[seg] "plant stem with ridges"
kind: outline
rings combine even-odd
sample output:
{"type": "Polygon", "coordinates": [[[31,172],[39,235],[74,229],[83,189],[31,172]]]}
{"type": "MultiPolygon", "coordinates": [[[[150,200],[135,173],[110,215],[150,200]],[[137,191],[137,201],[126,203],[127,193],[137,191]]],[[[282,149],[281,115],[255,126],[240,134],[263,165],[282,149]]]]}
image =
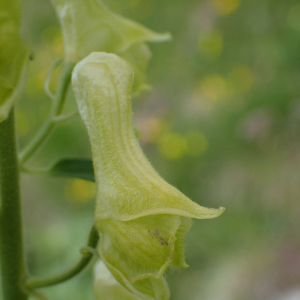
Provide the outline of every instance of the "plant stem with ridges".
{"type": "Polygon", "coordinates": [[[22,289],[22,284],[26,276],[26,271],[24,259],[22,223],[19,178],[19,166],[17,152],[14,113],[12,109],[8,118],[4,121],[0,123],[0,190],[1,196],[0,219],[0,254],[1,268],[2,290],[4,300],[26,300],[29,298],[22,289]]]}

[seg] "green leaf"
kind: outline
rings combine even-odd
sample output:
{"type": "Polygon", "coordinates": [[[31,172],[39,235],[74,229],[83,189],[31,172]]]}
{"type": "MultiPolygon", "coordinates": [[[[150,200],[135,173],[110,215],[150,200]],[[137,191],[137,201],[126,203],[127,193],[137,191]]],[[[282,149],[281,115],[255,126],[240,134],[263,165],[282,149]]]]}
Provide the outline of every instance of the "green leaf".
{"type": "Polygon", "coordinates": [[[51,167],[48,173],[51,175],[56,176],[60,176],[73,177],[95,182],[95,179],[93,165],[93,164],[92,160],[88,159],[72,158],[67,158],[58,161],[51,167]]]}

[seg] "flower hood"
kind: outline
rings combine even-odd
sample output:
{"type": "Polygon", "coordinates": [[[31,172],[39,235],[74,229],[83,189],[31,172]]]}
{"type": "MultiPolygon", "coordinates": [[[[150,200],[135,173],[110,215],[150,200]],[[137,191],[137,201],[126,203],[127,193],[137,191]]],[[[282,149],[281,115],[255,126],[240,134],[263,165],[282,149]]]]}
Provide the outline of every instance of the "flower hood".
{"type": "Polygon", "coordinates": [[[160,177],[145,156],[135,136],[134,132],[130,97],[134,74],[130,65],[123,59],[114,54],[110,54],[103,52],[95,52],[77,64],[73,72],[73,85],[81,116],[87,128],[91,143],[97,188],[97,198],[95,218],[95,223],[100,235],[99,253],[109,270],[120,283],[129,290],[144,299],[151,300],[159,300],[168,299],[165,286],[162,281],[162,276],[169,266],[182,267],[187,267],[184,257],[185,236],[192,223],[191,218],[206,219],[217,217],[223,212],[225,208],[213,209],[205,208],[192,201],[160,177]]]}

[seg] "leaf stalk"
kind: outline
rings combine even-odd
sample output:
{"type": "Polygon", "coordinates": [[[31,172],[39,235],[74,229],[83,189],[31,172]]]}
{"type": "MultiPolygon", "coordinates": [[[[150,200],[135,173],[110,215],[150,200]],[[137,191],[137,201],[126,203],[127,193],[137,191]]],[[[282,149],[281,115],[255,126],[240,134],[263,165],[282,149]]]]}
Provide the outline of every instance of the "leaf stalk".
{"type": "MultiPolygon", "coordinates": [[[[93,256],[93,251],[84,251],[84,254],[81,250],[82,256],[78,262],[72,267],[66,271],[60,274],[54,276],[41,278],[29,278],[25,284],[26,288],[39,288],[46,287],[59,284],[68,280],[72,278],[78,274],[88,265],[91,260],[93,256]]],[[[94,226],[93,226],[90,231],[88,240],[87,247],[95,249],[97,245],[99,238],[98,232],[94,226]]]]}
{"type": "Polygon", "coordinates": [[[57,123],[53,121],[55,118],[61,114],[65,101],[69,85],[71,80],[71,76],[74,65],[74,63],[68,63],[65,67],[61,75],[55,97],[56,98],[53,104],[52,109],[47,120],[41,130],[37,134],[36,136],[23,151],[20,156],[20,163],[23,164],[27,162],[31,158],[47,139],[55,128],[57,123]]]}

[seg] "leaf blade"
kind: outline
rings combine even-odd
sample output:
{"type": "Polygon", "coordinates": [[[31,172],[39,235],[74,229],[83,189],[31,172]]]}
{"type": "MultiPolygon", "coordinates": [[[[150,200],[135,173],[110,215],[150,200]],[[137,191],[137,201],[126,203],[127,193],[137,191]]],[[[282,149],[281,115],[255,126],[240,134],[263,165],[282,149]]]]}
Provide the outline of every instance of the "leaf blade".
{"type": "Polygon", "coordinates": [[[95,182],[94,170],[93,165],[93,161],[89,159],[75,158],[66,158],[59,160],[52,165],[49,170],[48,173],[53,176],[70,177],[78,178],[83,179],[89,181],[95,182]]]}

